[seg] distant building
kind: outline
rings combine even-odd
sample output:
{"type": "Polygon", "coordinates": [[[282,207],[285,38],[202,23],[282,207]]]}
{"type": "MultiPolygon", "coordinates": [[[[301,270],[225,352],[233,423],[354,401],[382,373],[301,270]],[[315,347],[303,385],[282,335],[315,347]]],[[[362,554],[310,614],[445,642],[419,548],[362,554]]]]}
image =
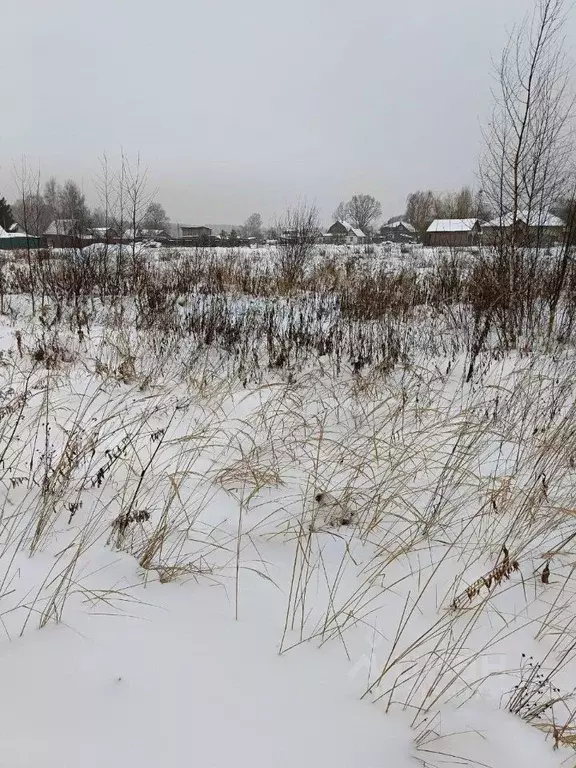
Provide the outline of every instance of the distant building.
{"type": "Polygon", "coordinates": [[[212,228],[205,226],[192,225],[176,223],[171,223],[166,228],[170,240],[183,245],[190,244],[197,244],[208,241],[212,235],[212,228]]]}
{"type": "Polygon", "coordinates": [[[134,238],[134,230],[130,229],[125,231],[123,236],[126,240],[131,241],[135,239],[141,242],[158,242],[163,244],[184,245],[191,245],[206,244],[212,239],[212,231],[210,227],[205,226],[187,225],[176,223],[170,223],[163,229],[138,228],[134,238]]]}
{"type": "Polygon", "coordinates": [[[385,224],[380,228],[380,234],[385,241],[400,243],[405,242],[412,242],[416,240],[417,234],[413,225],[405,221],[396,221],[396,222],[385,224]]]}
{"type": "Polygon", "coordinates": [[[361,229],[353,227],[349,222],[338,220],[328,229],[327,233],[334,243],[359,244],[366,242],[366,235],[361,229]]]}
{"type": "Polygon", "coordinates": [[[437,219],[432,222],[426,232],[425,241],[426,245],[442,247],[464,247],[474,245],[479,243],[481,235],[481,226],[478,218],[468,218],[466,219],[437,219]]]}
{"type": "Polygon", "coordinates": [[[521,244],[527,244],[550,245],[562,241],[566,232],[566,226],[564,221],[558,217],[546,211],[532,212],[523,211],[518,213],[515,224],[513,213],[508,213],[482,225],[482,231],[483,243],[489,244],[496,244],[504,239],[511,239],[513,232],[513,227],[516,226],[516,241],[521,244]]]}
{"type": "Polygon", "coordinates": [[[98,243],[113,243],[117,242],[121,239],[119,231],[113,227],[93,227],[88,229],[87,233],[93,242],[98,243]]]}
{"type": "MultiPolygon", "coordinates": [[[[291,244],[304,244],[312,246],[322,241],[323,236],[321,232],[313,227],[303,226],[299,228],[284,229],[278,234],[278,238],[269,238],[266,242],[269,244],[278,244],[282,245],[291,244]]],[[[248,243],[248,239],[244,242],[248,243]]]]}
{"type": "Polygon", "coordinates": [[[280,243],[285,243],[283,244],[297,242],[299,237],[298,230],[296,229],[286,229],[281,231],[279,235],[279,239],[280,243]]]}
{"type": "Polygon", "coordinates": [[[135,236],[133,229],[126,230],[124,233],[124,239],[130,241],[136,240],[140,242],[168,242],[171,238],[169,233],[164,229],[137,228],[135,236]]]}
{"type": "Polygon", "coordinates": [[[25,232],[17,225],[12,225],[7,232],[0,225],[0,250],[24,250],[28,248],[32,248],[36,249],[41,247],[41,238],[36,236],[29,235],[25,232]]]}
{"type": "Polygon", "coordinates": [[[53,221],[44,233],[44,238],[48,247],[62,248],[71,247],[82,247],[92,240],[87,231],[82,228],[79,222],[75,219],[59,219],[53,221]]]}

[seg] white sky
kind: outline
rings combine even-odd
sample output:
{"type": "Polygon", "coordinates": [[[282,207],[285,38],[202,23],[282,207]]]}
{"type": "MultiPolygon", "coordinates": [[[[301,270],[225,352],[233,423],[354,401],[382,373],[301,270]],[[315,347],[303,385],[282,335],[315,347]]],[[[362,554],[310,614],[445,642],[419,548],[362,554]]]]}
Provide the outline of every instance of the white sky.
{"type": "MultiPolygon", "coordinates": [[[[138,152],[149,169],[150,184],[172,219],[197,223],[240,223],[256,210],[267,220],[301,198],[317,203],[326,221],[339,201],[361,191],[373,194],[382,202],[385,218],[403,211],[406,194],[418,188],[447,189],[474,182],[481,140],[479,123],[490,111],[491,57],[498,57],[509,28],[533,6],[530,0],[356,0],[169,0],[19,0],[2,6],[3,95],[0,104],[0,196],[15,197],[13,168],[23,155],[45,177],[76,178],[94,205],[93,180],[103,151],[114,161],[122,146],[130,156],[138,152]]],[[[576,41],[576,14],[572,12],[566,32],[569,44],[576,41]]]]}

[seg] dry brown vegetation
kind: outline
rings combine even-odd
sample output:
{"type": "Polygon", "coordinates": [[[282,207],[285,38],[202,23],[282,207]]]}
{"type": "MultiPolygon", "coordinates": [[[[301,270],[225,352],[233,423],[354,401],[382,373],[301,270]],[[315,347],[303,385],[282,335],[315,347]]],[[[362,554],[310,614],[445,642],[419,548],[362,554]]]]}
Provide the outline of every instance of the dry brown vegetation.
{"type": "Polygon", "coordinates": [[[575,481],[574,375],[572,273],[565,281],[553,337],[548,334],[548,288],[556,257],[544,255],[525,333],[517,343],[496,323],[478,344],[474,322],[477,312],[497,303],[497,286],[486,276],[479,253],[416,253],[393,270],[374,253],[316,254],[303,275],[287,287],[266,257],[199,252],[175,253],[154,265],[144,258],[119,269],[117,254],[66,254],[34,260],[37,313],[30,313],[28,271],[15,263],[5,265],[3,306],[9,339],[2,357],[2,406],[0,410],[0,618],[8,635],[59,620],[80,601],[120,612],[134,598],[90,573],[91,554],[105,546],[129,555],[135,583],[193,578],[233,587],[235,615],[242,615],[242,584],[248,573],[257,574],[285,601],[282,654],[303,642],[339,643],[359,676],[358,691],[384,708],[408,710],[422,745],[430,738],[429,722],[441,708],[498,689],[504,706],[543,728],[558,745],[571,743],[575,652],[572,536],[575,481]],[[539,673],[562,691],[536,700],[517,665],[525,644],[538,653],[539,673]],[[48,552],[52,558],[47,574],[23,592],[20,575],[48,552]],[[281,542],[288,554],[284,570],[271,568],[264,551],[281,542]],[[516,684],[527,688],[520,707],[503,694],[516,684]],[[485,661],[496,652],[507,662],[495,671],[485,661]]]}

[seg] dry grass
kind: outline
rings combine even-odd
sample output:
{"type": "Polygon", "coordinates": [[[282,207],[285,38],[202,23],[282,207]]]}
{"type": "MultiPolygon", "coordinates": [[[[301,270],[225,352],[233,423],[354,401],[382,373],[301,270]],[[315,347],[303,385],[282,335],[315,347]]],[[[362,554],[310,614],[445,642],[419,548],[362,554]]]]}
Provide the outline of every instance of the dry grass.
{"type": "Polygon", "coordinates": [[[574,744],[573,713],[567,708],[575,684],[569,669],[576,656],[573,574],[576,556],[572,554],[576,443],[572,392],[576,369],[570,347],[562,343],[544,352],[536,337],[520,350],[511,350],[494,338],[481,350],[473,350],[466,307],[439,303],[432,274],[422,284],[414,278],[379,275],[371,287],[367,266],[316,265],[306,279],[314,291],[275,297],[278,286],[271,272],[242,274],[237,260],[228,285],[217,282],[216,268],[176,260],[164,279],[158,270],[147,274],[142,293],[104,301],[95,293],[85,295],[80,335],[77,309],[63,303],[30,320],[23,297],[11,297],[18,329],[10,353],[2,357],[4,381],[0,406],[0,618],[8,635],[62,620],[77,599],[119,610],[134,596],[98,580],[88,566],[91,553],[107,547],[132,563],[134,584],[192,578],[234,587],[234,615],[242,616],[243,580],[248,571],[279,587],[277,600],[286,600],[280,650],[283,654],[303,642],[338,643],[360,676],[358,690],[388,711],[398,707],[410,712],[423,752],[443,734],[426,727],[443,705],[505,689],[518,670],[509,664],[491,670],[487,661],[494,652],[508,660],[516,636],[547,647],[539,663],[546,680],[565,675],[571,683],[543,703],[554,719],[540,724],[559,746],[574,744]],[[22,591],[20,576],[45,557],[51,560],[32,592],[22,591]],[[289,574],[277,573],[266,560],[270,546],[291,552],[289,574]],[[342,292],[340,308],[324,290],[328,284],[342,292]],[[387,313],[379,306],[393,295],[397,302],[387,313]],[[208,282],[204,294],[197,290],[201,277],[208,282]]]}

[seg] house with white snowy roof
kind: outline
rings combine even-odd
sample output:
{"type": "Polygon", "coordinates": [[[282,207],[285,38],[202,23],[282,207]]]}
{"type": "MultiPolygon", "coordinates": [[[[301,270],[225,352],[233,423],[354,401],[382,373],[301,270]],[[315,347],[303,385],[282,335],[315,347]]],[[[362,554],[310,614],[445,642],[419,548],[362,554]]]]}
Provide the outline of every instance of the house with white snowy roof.
{"type": "Polygon", "coordinates": [[[516,227],[516,242],[521,243],[527,243],[550,244],[562,241],[566,231],[566,226],[563,220],[547,211],[542,210],[538,211],[519,211],[515,218],[511,211],[482,225],[483,241],[488,244],[496,244],[504,238],[510,238],[516,227]]]}
{"type": "Polygon", "coordinates": [[[327,233],[334,243],[359,244],[366,242],[366,234],[360,229],[353,226],[347,221],[338,220],[328,229],[327,233]]]}
{"type": "Polygon", "coordinates": [[[0,251],[5,250],[22,250],[31,248],[35,249],[41,247],[41,238],[27,234],[22,228],[17,225],[12,225],[8,230],[4,230],[0,225],[0,251]]]}
{"type": "Polygon", "coordinates": [[[426,245],[441,247],[464,247],[473,245],[479,242],[481,235],[481,226],[478,218],[466,218],[464,219],[436,219],[431,223],[426,232],[425,241],[426,245]]]}
{"type": "Polygon", "coordinates": [[[43,234],[46,244],[50,247],[58,248],[81,247],[93,239],[88,234],[79,220],[75,219],[58,219],[51,222],[43,234]]]}

